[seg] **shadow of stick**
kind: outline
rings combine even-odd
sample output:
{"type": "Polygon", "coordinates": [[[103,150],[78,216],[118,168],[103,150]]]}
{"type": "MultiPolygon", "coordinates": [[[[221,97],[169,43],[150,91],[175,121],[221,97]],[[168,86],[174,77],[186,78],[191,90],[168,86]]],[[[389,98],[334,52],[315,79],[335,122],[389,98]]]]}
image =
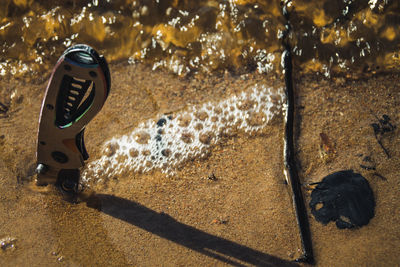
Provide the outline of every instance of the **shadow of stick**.
{"type": "Polygon", "coordinates": [[[177,221],[170,216],[164,213],[158,213],[138,203],[111,195],[99,194],[87,201],[87,205],[113,217],[122,220],[147,231],[203,254],[234,266],[245,266],[238,261],[257,266],[297,266],[296,264],[261,252],[217,236],[212,235],[177,221]]]}

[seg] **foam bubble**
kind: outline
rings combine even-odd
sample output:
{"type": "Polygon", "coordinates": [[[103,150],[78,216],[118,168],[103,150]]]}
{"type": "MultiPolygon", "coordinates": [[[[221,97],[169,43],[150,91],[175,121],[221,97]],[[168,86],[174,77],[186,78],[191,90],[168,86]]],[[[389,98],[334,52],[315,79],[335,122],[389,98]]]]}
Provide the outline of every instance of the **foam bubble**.
{"type": "Polygon", "coordinates": [[[171,116],[161,115],[158,120],[150,120],[142,122],[130,133],[118,138],[113,138],[105,143],[103,157],[88,164],[82,175],[83,182],[87,182],[94,178],[103,179],[117,175],[125,171],[146,172],[159,168],[163,173],[173,174],[177,165],[190,158],[206,155],[209,147],[218,142],[223,134],[228,134],[236,130],[244,130],[247,134],[262,130],[273,117],[281,112],[284,107],[284,88],[276,89],[267,87],[263,85],[255,85],[248,90],[219,102],[209,102],[197,106],[193,106],[186,110],[171,116]]]}

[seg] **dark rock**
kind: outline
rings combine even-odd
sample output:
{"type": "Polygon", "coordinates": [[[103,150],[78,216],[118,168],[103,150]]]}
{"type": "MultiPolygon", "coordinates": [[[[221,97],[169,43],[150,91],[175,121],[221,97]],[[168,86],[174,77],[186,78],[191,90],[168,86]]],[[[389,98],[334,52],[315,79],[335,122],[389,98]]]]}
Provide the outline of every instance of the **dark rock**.
{"type": "Polygon", "coordinates": [[[167,120],[164,118],[162,118],[158,120],[157,125],[158,127],[162,127],[166,124],[167,120]]]}

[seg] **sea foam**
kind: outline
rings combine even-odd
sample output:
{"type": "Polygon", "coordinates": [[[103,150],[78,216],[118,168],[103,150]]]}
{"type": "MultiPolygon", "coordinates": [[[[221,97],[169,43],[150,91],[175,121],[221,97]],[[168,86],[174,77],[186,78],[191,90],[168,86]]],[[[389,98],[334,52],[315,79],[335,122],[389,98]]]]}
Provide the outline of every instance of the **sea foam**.
{"type": "Polygon", "coordinates": [[[271,120],[275,116],[281,113],[284,107],[285,97],[283,88],[276,89],[256,84],[240,94],[230,97],[219,102],[210,102],[190,107],[183,111],[168,115],[161,115],[156,119],[151,119],[140,123],[132,132],[117,138],[113,138],[105,142],[102,157],[89,163],[82,174],[82,182],[88,182],[94,179],[98,182],[126,171],[141,172],[148,172],[154,169],[158,169],[169,175],[174,173],[178,164],[192,158],[206,156],[212,145],[219,142],[223,136],[239,130],[249,134],[262,130],[271,120]]]}

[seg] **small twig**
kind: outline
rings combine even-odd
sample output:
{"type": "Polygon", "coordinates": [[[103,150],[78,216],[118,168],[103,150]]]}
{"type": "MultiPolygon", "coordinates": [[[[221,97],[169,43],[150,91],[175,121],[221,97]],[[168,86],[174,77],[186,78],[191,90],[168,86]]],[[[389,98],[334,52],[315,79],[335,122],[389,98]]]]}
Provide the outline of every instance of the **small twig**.
{"type": "Polygon", "coordinates": [[[388,181],[386,180],[388,179],[383,176],[375,172],[375,173],[372,174],[374,175],[385,181],[388,181]]]}
{"type": "Polygon", "coordinates": [[[380,139],[377,138],[377,141],[378,143],[381,147],[385,153],[387,157],[387,158],[391,158],[391,157],[388,151],[383,145],[380,139]]]}
{"type": "Polygon", "coordinates": [[[390,118],[387,114],[382,115],[382,119],[380,119],[371,111],[370,111],[373,116],[377,119],[378,123],[372,123],[371,126],[373,128],[375,137],[378,143],[381,147],[388,158],[390,158],[390,155],[388,151],[384,146],[381,140],[384,134],[390,132],[394,131],[397,127],[391,123],[390,122],[390,118]]]}
{"type": "Polygon", "coordinates": [[[360,164],[360,167],[366,170],[376,170],[376,167],[371,167],[364,165],[360,164]]]}

